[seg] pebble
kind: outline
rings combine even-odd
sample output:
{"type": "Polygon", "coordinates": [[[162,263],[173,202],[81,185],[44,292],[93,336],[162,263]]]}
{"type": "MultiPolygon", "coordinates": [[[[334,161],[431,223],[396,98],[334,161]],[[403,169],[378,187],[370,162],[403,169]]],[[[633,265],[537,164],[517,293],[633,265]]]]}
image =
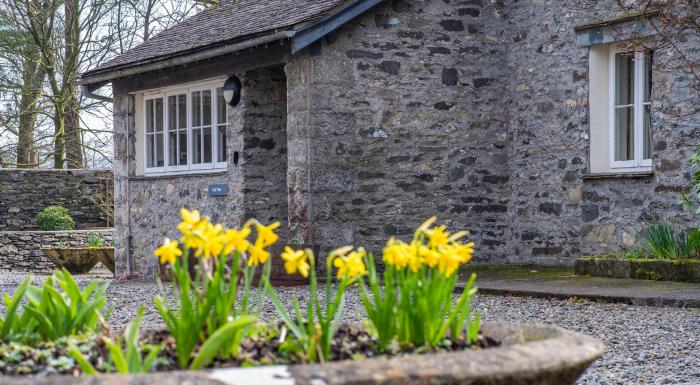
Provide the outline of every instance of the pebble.
{"type": "MultiPolygon", "coordinates": [[[[604,304],[584,301],[552,300],[521,297],[483,295],[476,298],[474,306],[482,312],[483,321],[513,323],[537,323],[557,326],[597,337],[605,343],[607,349],[603,357],[594,363],[579,379],[577,385],[620,385],[665,384],[683,385],[700,384],[700,309],[685,309],[670,307],[644,307],[621,304],[604,304]]],[[[123,326],[136,315],[139,306],[145,306],[144,328],[161,328],[163,324],[153,305],[153,298],[161,292],[155,283],[111,282],[107,292],[109,300],[107,305],[111,312],[109,321],[117,329],[123,326]]],[[[357,322],[363,319],[362,305],[356,291],[348,290],[344,314],[345,322],[357,322]]],[[[308,299],[308,287],[277,288],[278,296],[289,307],[292,296],[296,296],[303,305],[308,299]]],[[[0,272],[0,290],[11,294],[15,287],[25,278],[27,274],[0,272]]],[[[269,321],[277,318],[276,312],[269,300],[262,309],[261,319],[269,321]]],[[[111,281],[102,274],[75,277],[79,284],[84,285],[92,279],[111,281]]],[[[34,282],[39,283],[44,277],[35,277],[34,282]]]]}

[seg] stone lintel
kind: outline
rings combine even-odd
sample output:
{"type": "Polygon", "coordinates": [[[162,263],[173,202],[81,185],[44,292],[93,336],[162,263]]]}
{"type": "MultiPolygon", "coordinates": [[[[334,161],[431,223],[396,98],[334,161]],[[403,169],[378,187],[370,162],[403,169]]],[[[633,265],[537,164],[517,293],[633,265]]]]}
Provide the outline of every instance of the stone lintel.
{"type": "Polygon", "coordinates": [[[657,10],[648,12],[638,13],[580,25],[574,28],[576,35],[576,42],[579,47],[589,47],[595,45],[612,43],[637,38],[646,38],[655,34],[655,30],[651,22],[651,18],[659,13],[657,10]]]}

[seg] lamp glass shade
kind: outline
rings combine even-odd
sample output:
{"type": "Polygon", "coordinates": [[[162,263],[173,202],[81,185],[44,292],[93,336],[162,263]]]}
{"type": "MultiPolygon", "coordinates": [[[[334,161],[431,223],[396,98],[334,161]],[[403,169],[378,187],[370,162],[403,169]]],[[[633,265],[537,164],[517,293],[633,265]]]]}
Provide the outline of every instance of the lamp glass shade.
{"type": "Polygon", "coordinates": [[[228,105],[232,106],[236,106],[239,102],[241,97],[241,82],[235,75],[231,75],[226,81],[223,88],[223,95],[224,99],[228,105]]]}

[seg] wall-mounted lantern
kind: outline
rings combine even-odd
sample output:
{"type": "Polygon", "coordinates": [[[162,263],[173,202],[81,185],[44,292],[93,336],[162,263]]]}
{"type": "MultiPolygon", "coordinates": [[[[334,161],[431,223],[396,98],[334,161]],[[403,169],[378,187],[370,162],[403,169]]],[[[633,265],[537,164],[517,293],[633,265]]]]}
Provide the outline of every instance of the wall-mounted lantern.
{"type": "Polygon", "coordinates": [[[241,98],[241,94],[242,86],[241,82],[235,75],[231,75],[225,82],[223,89],[223,95],[224,99],[228,105],[232,106],[236,106],[239,102],[241,98]]]}

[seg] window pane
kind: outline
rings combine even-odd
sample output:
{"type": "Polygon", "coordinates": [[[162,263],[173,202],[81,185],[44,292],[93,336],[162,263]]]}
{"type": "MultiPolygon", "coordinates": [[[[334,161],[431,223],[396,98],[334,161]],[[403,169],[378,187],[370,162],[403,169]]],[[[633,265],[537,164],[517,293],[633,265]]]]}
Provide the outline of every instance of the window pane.
{"type": "Polygon", "coordinates": [[[226,139],[226,125],[219,125],[217,132],[218,136],[217,140],[218,140],[217,162],[227,162],[226,139]]]}
{"type": "Polygon", "coordinates": [[[644,71],[643,69],[644,77],[644,102],[648,102],[651,100],[652,78],[653,51],[649,51],[644,53],[644,71]]]}
{"type": "Polygon", "coordinates": [[[643,119],[644,125],[643,130],[643,159],[651,159],[651,117],[650,110],[651,106],[645,104],[644,109],[644,115],[643,119]]]}
{"type": "Polygon", "coordinates": [[[192,126],[201,126],[201,107],[200,92],[192,92],[192,126]]]}
{"type": "Polygon", "coordinates": [[[217,88],[217,124],[227,123],[227,118],[226,103],[223,94],[223,88],[217,88]]]}
{"type": "Polygon", "coordinates": [[[169,96],[168,99],[168,131],[172,131],[177,129],[177,116],[176,112],[177,108],[176,101],[176,96],[169,96]]]}
{"type": "Polygon", "coordinates": [[[163,108],[163,100],[164,99],[160,98],[159,99],[155,99],[155,127],[157,132],[162,132],[164,128],[163,121],[164,121],[163,108]]]}
{"type": "Polygon", "coordinates": [[[150,134],[149,133],[146,137],[146,151],[147,167],[149,168],[154,167],[154,135],[150,134]]]}
{"type": "Polygon", "coordinates": [[[163,167],[164,165],[164,137],[162,133],[160,134],[155,134],[156,142],[156,154],[155,159],[157,168],[158,167],[163,167]]]}
{"type": "Polygon", "coordinates": [[[634,104],[634,53],[615,53],[615,106],[634,104]]]}
{"type": "Polygon", "coordinates": [[[197,164],[202,163],[201,152],[201,129],[192,129],[192,163],[197,164]]]}
{"type": "Polygon", "coordinates": [[[179,129],[187,129],[187,114],[186,95],[182,94],[177,96],[178,106],[178,125],[179,129]]]}
{"type": "Polygon", "coordinates": [[[202,101],[203,121],[202,125],[206,126],[211,125],[212,115],[212,108],[211,91],[205,90],[207,91],[202,91],[202,101]]]}
{"type": "Polygon", "coordinates": [[[153,118],[153,100],[147,100],[146,103],[146,132],[150,133],[153,132],[154,125],[153,118]]]}
{"type": "Polygon", "coordinates": [[[203,139],[204,143],[203,146],[204,146],[203,150],[204,156],[204,163],[212,163],[212,128],[210,127],[203,128],[204,135],[203,139]]]}
{"type": "Polygon", "coordinates": [[[179,165],[187,165],[188,162],[187,157],[187,130],[183,130],[179,132],[179,161],[180,159],[179,165]]]}
{"type": "Polygon", "coordinates": [[[177,160],[178,162],[178,152],[177,154],[178,145],[177,140],[178,138],[176,130],[175,132],[169,132],[168,136],[169,138],[169,145],[168,143],[169,151],[169,166],[174,166],[178,165],[177,160]]]}
{"type": "Polygon", "coordinates": [[[168,96],[168,103],[167,107],[168,113],[167,129],[168,133],[168,152],[169,156],[168,165],[173,166],[177,165],[177,147],[177,112],[176,96],[168,96]]]}
{"type": "Polygon", "coordinates": [[[633,107],[624,107],[622,108],[616,108],[614,112],[615,114],[615,160],[618,161],[634,160],[634,138],[633,107]]]}

